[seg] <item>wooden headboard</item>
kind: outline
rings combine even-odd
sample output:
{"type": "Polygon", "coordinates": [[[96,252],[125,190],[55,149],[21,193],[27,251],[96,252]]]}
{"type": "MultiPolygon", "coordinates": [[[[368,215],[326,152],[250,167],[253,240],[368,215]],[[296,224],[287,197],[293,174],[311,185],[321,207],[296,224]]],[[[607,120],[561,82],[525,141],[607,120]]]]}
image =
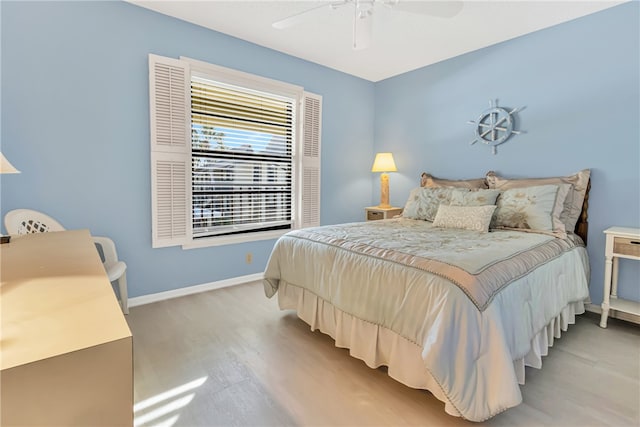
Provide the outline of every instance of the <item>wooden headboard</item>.
{"type": "Polygon", "coordinates": [[[587,244],[588,230],[588,214],[589,196],[591,185],[591,180],[589,179],[582,207],[582,210],[577,223],[574,231],[577,235],[581,237],[585,244],[587,244]]]}
{"type": "MultiPolygon", "coordinates": [[[[589,195],[591,186],[591,182],[589,178],[581,212],[575,227],[574,233],[580,237],[581,237],[585,244],[587,244],[588,230],[588,215],[589,195]]],[[[421,187],[425,187],[429,178],[434,179],[429,173],[423,172],[420,178],[420,183],[421,187]]],[[[447,180],[439,180],[445,185],[449,183],[453,183],[455,181],[447,180]]]]}

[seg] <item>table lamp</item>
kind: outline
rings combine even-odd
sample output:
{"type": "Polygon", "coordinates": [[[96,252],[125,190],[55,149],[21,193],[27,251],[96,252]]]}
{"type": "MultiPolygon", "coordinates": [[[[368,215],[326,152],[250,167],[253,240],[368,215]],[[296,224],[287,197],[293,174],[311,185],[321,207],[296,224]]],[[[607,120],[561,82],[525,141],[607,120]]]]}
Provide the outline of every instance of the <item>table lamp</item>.
{"type": "Polygon", "coordinates": [[[20,173],[4,156],[0,151],[0,174],[20,173]]]}
{"type": "Polygon", "coordinates": [[[387,172],[395,172],[397,170],[392,153],[377,153],[374,162],[371,172],[382,172],[380,176],[381,194],[379,208],[390,208],[389,199],[389,177],[387,172]]]}
{"type": "MultiPolygon", "coordinates": [[[[4,156],[0,151],[0,174],[13,174],[20,173],[4,156]]],[[[0,243],[4,244],[10,242],[10,236],[0,235],[0,243]]]]}

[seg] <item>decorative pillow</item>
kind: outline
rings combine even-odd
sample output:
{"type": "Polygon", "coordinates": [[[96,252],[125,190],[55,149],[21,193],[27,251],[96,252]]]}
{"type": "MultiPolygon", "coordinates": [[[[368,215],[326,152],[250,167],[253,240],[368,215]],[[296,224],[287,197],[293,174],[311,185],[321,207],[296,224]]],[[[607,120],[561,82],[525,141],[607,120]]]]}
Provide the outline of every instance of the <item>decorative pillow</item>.
{"type": "Polygon", "coordinates": [[[434,188],[448,187],[467,188],[471,189],[476,188],[480,188],[484,189],[488,188],[485,178],[472,179],[462,180],[453,180],[443,179],[437,178],[429,174],[423,172],[421,176],[421,187],[434,188]]]}
{"type": "Polygon", "coordinates": [[[495,205],[497,197],[499,196],[500,192],[499,190],[483,189],[472,189],[471,191],[467,191],[459,189],[454,189],[451,195],[450,201],[450,205],[461,206],[474,206],[495,205]]]}
{"type": "Polygon", "coordinates": [[[496,206],[495,205],[473,206],[457,206],[440,204],[433,223],[434,227],[453,228],[463,229],[483,232],[487,232],[496,206]]]}
{"type": "Polygon", "coordinates": [[[492,223],[490,228],[517,229],[555,235],[561,237],[566,236],[564,225],[559,218],[563,203],[569,190],[569,185],[544,185],[510,189],[501,193],[497,201],[497,206],[492,223]]]}
{"type": "Polygon", "coordinates": [[[404,208],[402,216],[407,218],[433,221],[437,212],[438,208],[440,204],[449,204],[453,188],[417,188],[412,190],[404,208]]]}
{"type": "Polygon", "coordinates": [[[485,176],[490,189],[506,190],[516,188],[545,185],[549,185],[570,184],[570,189],[564,201],[563,209],[560,215],[560,220],[565,226],[565,231],[572,232],[575,230],[576,224],[580,216],[590,177],[590,169],[585,169],[572,175],[561,177],[538,178],[524,179],[509,179],[500,177],[494,172],[490,172],[485,176]]]}
{"type": "Polygon", "coordinates": [[[402,216],[406,218],[415,219],[419,219],[418,215],[420,197],[420,193],[422,188],[418,187],[411,190],[409,197],[407,200],[403,209],[402,216]]]}

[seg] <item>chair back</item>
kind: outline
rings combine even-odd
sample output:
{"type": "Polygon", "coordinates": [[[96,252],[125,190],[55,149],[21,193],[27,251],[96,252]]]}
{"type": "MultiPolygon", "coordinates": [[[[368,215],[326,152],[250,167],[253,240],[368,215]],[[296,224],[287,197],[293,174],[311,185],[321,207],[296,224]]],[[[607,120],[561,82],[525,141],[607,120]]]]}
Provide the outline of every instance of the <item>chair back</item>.
{"type": "Polygon", "coordinates": [[[59,222],[45,214],[34,210],[24,209],[18,209],[7,212],[4,219],[5,228],[10,235],[21,235],[34,233],[60,231],[64,231],[65,229],[59,222]]]}

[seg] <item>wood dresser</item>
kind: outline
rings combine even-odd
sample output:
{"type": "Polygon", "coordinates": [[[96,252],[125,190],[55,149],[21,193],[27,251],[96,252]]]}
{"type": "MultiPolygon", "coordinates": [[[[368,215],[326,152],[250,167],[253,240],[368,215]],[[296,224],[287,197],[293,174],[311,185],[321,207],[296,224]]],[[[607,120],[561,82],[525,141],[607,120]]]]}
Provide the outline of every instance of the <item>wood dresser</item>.
{"type": "Polygon", "coordinates": [[[10,243],[0,245],[0,368],[0,425],[129,426],[133,425],[133,385],[132,336],[88,230],[67,231],[13,236],[10,243]]]}

